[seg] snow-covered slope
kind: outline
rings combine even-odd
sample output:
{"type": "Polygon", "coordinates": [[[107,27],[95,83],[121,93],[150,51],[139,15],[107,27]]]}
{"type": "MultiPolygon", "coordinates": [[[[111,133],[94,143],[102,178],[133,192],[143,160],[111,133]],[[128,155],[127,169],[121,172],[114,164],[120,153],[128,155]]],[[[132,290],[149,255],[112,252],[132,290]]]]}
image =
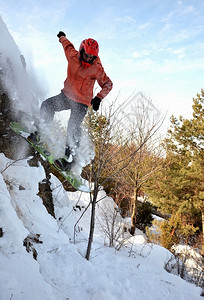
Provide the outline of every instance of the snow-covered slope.
{"type": "MultiPolygon", "coordinates": [[[[1,300],[13,299],[20,300],[67,300],[142,300],[146,299],[159,300],[193,300],[200,299],[200,289],[174,275],[167,273],[164,269],[164,265],[170,257],[170,252],[159,246],[147,244],[141,232],[138,231],[134,237],[128,239],[125,246],[119,251],[104,245],[104,233],[105,223],[104,216],[114,209],[114,202],[101,191],[99,197],[104,199],[97,205],[97,223],[92,251],[91,260],[87,261],[84,257],[86,249],[89,230],[90,210],[88,209],[78,223],[76,223],[89,203],[89,195],[77,192],[73,193],[65,191],[56,177],[52,176],[52,187],[56,219],[49,215],[38,196],[38,183],[45,178],[43,167],[29,167],[26,160],[15,162],[8,160],[4,155],[0,153],[0,226],[3,230],[3,235],[0,239],[0,282],[1,300]],[[37,253],[37,261],[33,257],[33,251],[27,252],[23,242],[28,237],[31,241],[30,250],[35,249],[37,253]]],[[[117,222],[123,222],[120,217],[117,222]]]]}

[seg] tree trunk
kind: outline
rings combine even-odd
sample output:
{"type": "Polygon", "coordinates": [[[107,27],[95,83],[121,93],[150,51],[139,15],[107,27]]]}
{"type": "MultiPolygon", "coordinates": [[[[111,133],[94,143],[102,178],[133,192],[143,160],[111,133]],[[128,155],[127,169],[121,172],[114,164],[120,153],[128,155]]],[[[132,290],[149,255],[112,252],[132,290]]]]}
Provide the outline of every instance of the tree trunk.
{"type": "Polygon", "coordinates": [[[88,244],[85,258],[88,260],[90,259],[91,247],[93,241],[93,237],[95,226],[95,214],[96,202],[98,191],[94,191],[94,194],[92,202],[91,216],[90,225],[90,230],[88,244]]]}
{"type": "Polygon", "coordinates": [[[131,216],[131,227],[129,233],[130,231],[131,235],[134,235],[136,227],[137,215],[137,207],[138,191],[139,191],[137,187],[135,187],[134,190],[134,195],[133,202],[134,200],[133,207],[133,208],[131,216]]]}

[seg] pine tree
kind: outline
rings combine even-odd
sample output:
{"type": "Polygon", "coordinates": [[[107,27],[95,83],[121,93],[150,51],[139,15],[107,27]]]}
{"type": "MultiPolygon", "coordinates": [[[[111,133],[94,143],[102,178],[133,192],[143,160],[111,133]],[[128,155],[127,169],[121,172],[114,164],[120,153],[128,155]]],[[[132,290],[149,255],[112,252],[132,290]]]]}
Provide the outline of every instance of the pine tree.
{"type": "MultiPolygon", "coordinates": [[[[165,162],[167,167],[161,171],[154,182],[150,192],[154,201],[161,209],[161,210],[174,216],[179,215],[182,224],[187,226],[194,226],[194,229],[202,226],[203,234],[202,238],[204,238],[204,150],[204,90],[201,90],[201,94],[197,94],[197,97],[193,99],[193,115],[191,119],[184,119],[182,116],[178,119],[173,116],[171,118],[171,127],[168,132],[168,135],[165,141],[166,157],[165,162]]],[[[193,231],[192,227],[188,234],[193,231]]]]}

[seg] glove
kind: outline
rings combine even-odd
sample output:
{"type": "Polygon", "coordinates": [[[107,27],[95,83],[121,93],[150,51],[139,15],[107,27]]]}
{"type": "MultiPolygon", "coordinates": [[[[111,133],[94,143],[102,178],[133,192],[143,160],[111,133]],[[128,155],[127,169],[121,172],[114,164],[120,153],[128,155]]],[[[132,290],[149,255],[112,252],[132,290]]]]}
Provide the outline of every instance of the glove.
{"type": "Polygon", "coordinates": [[[91,104],[93,108],[93,110],[97,111],[99,108],[101,101],[101,99],[100,98],[96,96],[97,97],[95,97],[91,100],[91,104]]]}
{"type": "Polygon", "coordinates": [[[64,32],[60,31],[59,32],[57,35],[58,39],[59,38],[63,36],[67,37],[66,36],[66,34],[64,32]]]}

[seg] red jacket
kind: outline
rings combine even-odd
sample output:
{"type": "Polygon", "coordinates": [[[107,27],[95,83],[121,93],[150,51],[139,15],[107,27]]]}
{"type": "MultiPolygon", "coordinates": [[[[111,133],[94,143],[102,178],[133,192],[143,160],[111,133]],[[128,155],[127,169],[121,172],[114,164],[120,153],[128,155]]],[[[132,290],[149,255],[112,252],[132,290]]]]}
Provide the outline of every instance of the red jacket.
{"type": "Polygon", "coordinates": [[[112,87],[112,82],[105,72],[99,58],[96,58],[89,68],[85,69],[83,68],[79,59],[79,53],[74,47],[72,43],[65,37],[62,37],[58,40],[61,42],[64,49],[65,55],[68,61],[67,77],[64,83],[64,87],[62,90],[65,95],[71,100],[85,104],[90,107],[93,96],[93,90],[96,79],[101,89],[101,90],[96,96],[102,99],[111,91],[112,87]]]}

